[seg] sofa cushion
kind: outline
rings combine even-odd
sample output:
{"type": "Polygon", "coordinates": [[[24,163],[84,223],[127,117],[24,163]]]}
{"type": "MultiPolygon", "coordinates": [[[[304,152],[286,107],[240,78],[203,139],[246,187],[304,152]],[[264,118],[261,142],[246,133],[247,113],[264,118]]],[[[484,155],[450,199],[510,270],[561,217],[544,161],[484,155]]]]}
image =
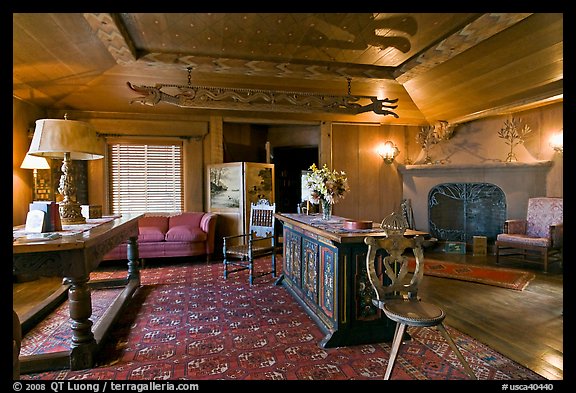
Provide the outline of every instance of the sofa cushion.
{"type": "Polygon", "coordinates": [[[202,218],[205,214],[202,212],[182,212],[182,213],[169,217],[169,228],[184,225],[188,225],[194,227],[200,227],[200,223],[202,218]]]}
{"type": "Polygon", "coordinates": [[[146,227],[154,227],[158,228],[161,232],[165,234],[167,232],[169,223],[169,218],[166,216],[155,216],[151,215],[149,216],[145,216],[140,218],[138,222],[139,228],[146,227]]]}
{"type": "Polygon", "coordinates": [[[145,216],[140,218],[138,222],[139,234],[138,241],[142,243],[164,241],[166,233],[168,229],[169,220],[167,216],[154,216],[145,216]]]}
{"type": "Polygon", "coordinates": [[[174,241],[180,241],[201,242],[207,240],[207,234],[200,229],[200,228],[188,225],[177,225],[170,228],[166,234],[165,239],[167,242],[174,241]]]}
{"type": "Polygon", "coordinates": [[[139,231],[138,242],[142,243],[151,242],[155,242],[164,241],[165,237],[165,233],[161,231],[158,227],[139,227],[139,231]]]}

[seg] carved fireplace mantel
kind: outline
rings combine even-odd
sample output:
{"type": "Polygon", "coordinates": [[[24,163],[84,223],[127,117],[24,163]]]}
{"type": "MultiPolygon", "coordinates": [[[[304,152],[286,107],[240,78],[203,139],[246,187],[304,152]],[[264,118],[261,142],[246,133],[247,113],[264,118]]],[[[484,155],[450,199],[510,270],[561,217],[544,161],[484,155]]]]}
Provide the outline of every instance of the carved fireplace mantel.
{"type": "Polygon", "coordinates": [[[484,172],[496,170],[502,171],[535,170],[543,169],[547,171],[552,164],[552,161],[535,161],[533,162],[499,162],[477,163],[451,164],[432,164],[410,165],[399,165],[398,169],[401,174],[414,173],[414,175],[423,176],[429,174],[439,175],[443,172],[451,173],[466,172],[484,172]]]}
{"type": "Polygon", "coordinates": [[[506,199],[506,218],[522,218],[525,214],[529,197],[546,196],[546,184],[547,174],[552,165],[552,161],[535,161],[531,162],[499,162],[477,163],[443,164],[399,165],[398,169],[403,178],[403,198],[411,200],[415,225],[417,230],[429,231],[428,224],[428,197],[431,189],[439,184],[452,183],[485,183],[497,185],[504,192],[506,199]]]}

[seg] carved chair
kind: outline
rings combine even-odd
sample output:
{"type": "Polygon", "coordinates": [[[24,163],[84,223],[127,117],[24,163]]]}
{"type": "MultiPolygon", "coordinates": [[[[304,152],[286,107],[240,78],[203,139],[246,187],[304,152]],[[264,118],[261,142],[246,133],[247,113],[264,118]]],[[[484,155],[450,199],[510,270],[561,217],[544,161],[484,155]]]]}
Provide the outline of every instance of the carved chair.
{"type": "Polygon", "coordinates": [[[508,256],[521,257],[523,262],[536,263],[543,263],[543,271],[548,272],[548,266],[550,262],[562,261],[563,257],[563,198],[542,197],[528,199],[528,203],[526,219],[510,219],[505,221],[503,232],[497,235],[495,246],[496,250],[496,263],[500,263],[500,258],[508,256]]]}
{"type": "Polygon", "coordinates": [[[249,284],[253,284],[254,277],[260,277],[271,273],[276,278],[276,248],[275,225],[275,203],[270,204],[266,199],[261,199],[256,203],[251,203],[249,232],[245,234],[229,236],[223,237],[223,248],[224,278],[226,279],[230,273],[237,272],[245,270],[249,270],[249,284]],[[271,270],[254,275],[254,259],[271,254],[271,270]],[[228,270],[230,265],[236,266],[232,270],[228,270]]]}
{"type": "Polygon", "coordinates": [[[381,226],[386,235],[384,238],[367,237],[363,240],[368,246],[366,265],[369,279],[375,292],[375,297],[372,301],[388,318],[396,323],[396,329],[392,343],[390,356],[384,378],[386,380],[390,379],[406,329],[410,327],[436,327],[445,339],[462,364],[467,374],[473,379],[477,379],[475,375],[444,326],[443,321],[446,315],[444,310],[436,305],[422,301],[418,295],[418,288],[424,276],[424,267],[423,248],[428,241],[419,235],[411,238],[405,237],[404,233],[408,225],[406,221],[400,214],[393,213],[382,221],[381,226]],[[404,254],[407,249],[412,249],[416,262],[415,271],[411,276],[408,272],[408,259],[404,254]],[[382,269],[377,269],[377,262],[382,258],[382,269]],[[382,274],[377,273],[381,270],[382,274]]]}

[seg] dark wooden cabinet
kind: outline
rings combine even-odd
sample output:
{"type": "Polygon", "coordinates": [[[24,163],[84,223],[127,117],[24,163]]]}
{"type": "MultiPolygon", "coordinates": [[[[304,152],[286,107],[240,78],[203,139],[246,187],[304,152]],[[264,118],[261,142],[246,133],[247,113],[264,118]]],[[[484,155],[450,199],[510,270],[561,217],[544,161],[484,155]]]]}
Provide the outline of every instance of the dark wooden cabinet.
{"type": "MultiPolygon", "coordinates": [[[[391,341],[394,332],[395,324],[383,315],[372,303],[373,290],[366,271],[366,259],[367,247],[363,241],[366,234],[353,234],[347,233],[343,236],[310,225],[311,216],[292,214],[277,214],[277,218],[283,223],[284,246],[283,253],[283,277],[281,282],[318,325],[326,335],[319,345],[326,348],[353,345],[391,341]]],[[[383,233],[375,231],[374,235],[383,233]]]]}

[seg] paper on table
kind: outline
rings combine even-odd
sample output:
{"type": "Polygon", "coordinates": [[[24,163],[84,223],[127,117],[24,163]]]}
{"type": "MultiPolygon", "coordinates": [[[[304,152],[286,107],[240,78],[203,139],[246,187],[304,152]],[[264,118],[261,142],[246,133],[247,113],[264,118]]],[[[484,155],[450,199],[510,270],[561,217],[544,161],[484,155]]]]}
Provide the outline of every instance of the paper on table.
{"type": "Polygon", "coordinates": [[[35,242],[48,241],[58,239],[62,237],[59,233],[33,233],[15,239],[16,241],[21,242],[35,242]]]}
{"type": "Polygon", "coordinates": [[[25,231],[32,233],[42,233],[44,229],[44,220],[45,212],[40,210],[30,210],[27,214],[25,231]]]}

